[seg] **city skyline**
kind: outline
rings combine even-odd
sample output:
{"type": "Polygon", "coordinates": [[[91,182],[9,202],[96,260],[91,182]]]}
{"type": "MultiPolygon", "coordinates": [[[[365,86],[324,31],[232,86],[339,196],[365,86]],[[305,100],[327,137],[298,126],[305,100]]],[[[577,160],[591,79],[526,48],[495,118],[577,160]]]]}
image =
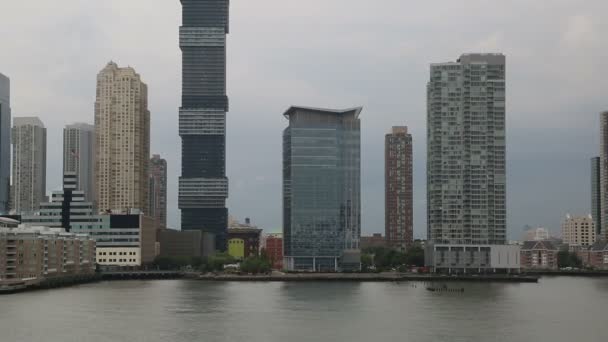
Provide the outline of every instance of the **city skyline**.
{"type": "MultiPolygon", "coordinates": [[[[587,214],[589,210],[588,159],[598,154],[597,115],[607,106],[599,95],[606,81],[592,79],[591,71],[607,63],[592,57],[606,55],[596,38],[604,24],[595,16],[606,6],[599,2],[591,2],[573,12],[565,3],[558,3],[551,14],[540,19],[546,21],[543,44],[517,44],[518,33],[530,25],[542,6],[529,8],[519,28],[491,24],[487,32],[477,33],[459,29],[452,20],[442,24],[443,41],[453,39],[441,49],[433,47],[415,56],[403,43],[424,46],[420,39],[407,34],[401,37],[393,35],[377,43],[366,40],[371,47],[341,64],[335,61],[347,56],[333,49],[329,52],[315,52],[319,44],[328,45],[343,33],[300,47],[307,62],[295,55],[271,57],[247,41],[266,31],[267,25],[254,26],[254,20],[243,15],[265,16],[251,4],[231,4],[238,22],[233,29],[228,42],[230,53],[228,66],[233,106],[228,122],[228,176],[236,180],[228,206],[236,217],[250,216],[269,232],[280,229],[280,187],[275,180],[280,173],[278,144],[282,122],[272,115],[289,104],[305,103],[341,107],[354,103],[363,103],[369,115],[363,118],[362,144],[363,172],[363,230],[367,233],[382,231],[383,224],[382,175],[382,161],[376,155],[382,155],[382,136],[389,127],[407,121],[417,142],[415,149],[415,237],[425,236],[424,169],[424,94],[419,85],[432,61],[443,60],[464,52],[501,51],[510,57],[510,63],[507,78],[510,84],[509,150],[508,157],[513,172],[509,171],[509,232],[516,237],[525,224],[546,226],[557,233],[563,212],[587,214]],[[375,84],[386,84],[383,95],[366,86],[342,86],[353,79],[351,74],[375,84]],[[554,53],[549,63],[532,58],[538,48],[544,56],[554,53]],[[564,94],[556,102],[544,103],[541,99],[555,93],[564,94]],[[389,50],[386,56],[378,56],[372,51],[385,43],[389,50]],[[270,151],[258,160],[247,160],[259,149],[270,151]],[[328,74],[332,80],[326,82],[322,75],[330,67],[340,66],[328,74]],[[269,82],[257,91],[250,91],[252,82],[262,84],[269,82]],[[568,77],[555,71],[567,66],[571,68],[568,77]],[[588,48],[584,56],[576,52],[581,43],[588,48]],[[248,60],[263,67],[258,71],[248,67],[248,60]],[[363,56],[374,64],[384,64],[381,69],[363,61],[363,56]],[[269,68],[287,74],[279,79],[269,68]],[[552,200],[538,204],[540,194],[552,200]],[[251,51],[256,52],[245,59],[238,56],[251,51]],[[445,26],[456,29],[454,33],[446,33],[445,26]],[[266,67],[264,60],[277,61],[266,67]],[[386,57],[395,51],[398,58],[386,57]]],[[[96,35],[89,49],[67,50],[67,56],[78,56],[85,51],[109,48],[102,58],[80,57],[72,77],[57,69],[53,75],[43,75],[38,86],[17,64],[23,59],[9,54],[0,56],[0,61],[13,82],[13,116],[38,112],[56,138],[62,133],[57,128],[74,121],[92,121],[91,103],[94,92],[89,84],[98,66],[111,58],[138,68],[155,91],[151,95],[152,111],[164,113],[153,124],[153,152],[173,157],[168,161],[173,174],[169,175],[170,201],[169,225],[177,229],[176,190],[176,175],[179,168],[179,141],[171,136],[176,134],[175,108],[179,107],[178,94],[168,95],[165,89],[179,87],[179,51],[158,55],[158,61],[143,55],[130,41],[136,40],[146,47],[149,32],[126,32],[130,45],[113,36],[112,41],[104,37],[106,30],[82,22],[96,35]],[[52,80],[67,85],[51,90],[36,91],[52,80]],[[33,93],[40,95],[35,102],[30,99],[33,93]],[[77,84],[79,89],[70,88],[69,82],[77,84]],[[91,59],[96,68],[86,67],[91,59]]],[[[336,4],[278,5],[277,10],[286,12],[294,27],[282,25],[283,34],[273,33],[269,38],[286,44],[285,36],[293,37],[306,20],[294,14],[298,11],[309,14],[314,6],[327,10],[328,15],[314,20],[326,30],[337,13],[339,0],[336,4]]],[[[164,18],[157,29],[167,31],[154,36],[159,51],[175,50],[175,29],[179,24],[179,3],[157,6],[159,18],[164,18]]],[[[348,29],[356,26],[352,21],[363,20],[367,5],[355,2],[348,11],[353,19],[341,23],[348,29]]],[[[111,1],[107,4],[76,7],[74,11],[89,11],[102,7],[98,15],[114,18],[111,1]]],[[[49,172],[47,191],[59,187],[61,176],[49,172]]],[[[410,25],[429,34],[429,40],[437,33],[417,19],[410,25]]],[[[146,15],[154,15],[157,9],[146,9],[146,14],[133,14],[133,20],[144,22],[146,15]]],[[[397,24],[397,18],[386,12],[377,18],[385,18],[388,25],[397,24]]],[[[347,41],[337,45],[351,56],[355,48],[347,41]]],[[[389,30],[381,24],[369,36],[378,37],[389,30]]],[[[433,17],[429,9],[421,4],[420,18],[433,17]]],[[[16,4],[7,11],[18,18],[21,5],[16,4]]],[[[390,1],[387,5],[397,13],[401,5],[390,1]]],[[[59,28],[71,17],[59,15],[59,28]]],[[[278,3],[267,1],[259,5],[265,9],[278,3]]],[[[453,13],[455,20],[471,5],[453,13]]],[[[65,54],[49,55],[52,61],[65,54]]],[[[315,29],[311,37],[322,37],[315,29]]],[[[529,39],[541,37],[534,32],[529,39]]],[[[50,163],[62,158],[50,157],[50,163]]],[[[49,165],[50,172],[58,167],[49,165]]],[[[516,6],[510,11],[522,10],[516,6]]]]}

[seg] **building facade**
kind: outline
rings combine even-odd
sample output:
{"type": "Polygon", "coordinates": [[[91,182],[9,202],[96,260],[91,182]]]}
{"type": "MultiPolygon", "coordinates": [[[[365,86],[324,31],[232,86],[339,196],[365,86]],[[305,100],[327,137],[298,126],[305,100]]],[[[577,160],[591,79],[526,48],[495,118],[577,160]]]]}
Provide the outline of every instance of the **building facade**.
{"type": "Polygon", "coordinates": [[[203,236],[200,230],[179,231],[171,229],[162,229],[162,228],[157,231],[157,241],[159,244],[159,256],[164,257],[199,257],[203,256],[201,247],[203,236]]]}
{"type": "Polygon", "coordinates": [[[167,224],[167,163],[165,159],[161,159],[159,155],[155,155],[150,159],[149,170],[149,185],[148,194],[149,194],[147,215],[151,216],[156,220],[159,227],[165,228],[167,224]]]}
{"type": "Polygon", "coordinates": [[[206,235],[213,234],[216,249],[224,251],[227,247],[227,234],[228,212],[226,205],[228,194],[228,181],[225,170],[226,114],[228,110],[228,99],[226,95],[226,38],[229,26],[229,0],[200,1],[196,0],[182,0],[182,25],[180,29],[179,43],[182,53],[182,105],[179,111],[179,133],[182,139],[182,169],[179,186],[178,206],[181,210],[181,218],[182,230],[202,230],[206,235]]]}
{"type": "Polygon", "coordinates": [[[430,268],[431,272],[438,273],[463,274],[470,273],[519,273],[521,268],[520,253],[520,246],[516,245],[479,245],[435,244],[432,243],[425,246],[425,265],[430,268]]]}
{"type": "MultiPolygon", "coordinates": [[[[76,234],[66,233],[62,228],[34,227],[0,227],[0,288],[3,287],[36,285],[50,279],[88,276],[92,276],[95,271],[95,241],[84,234],[76,234]]],[[[0,226],[5,219],[0,219],[0,226]]]]}
{"type": "Polygon", "coordinates": [[[94,157],[95,129],[94,125],[83,123],[77,123],[66,126],[63,131],[63,174],[76,174],[77,184],[75,190],[83,191],[87,202],[95,202],[95,179],[94,175],[95,161],[94,157]]]}
{"type": "Polygon", "coordinates": [[[238,260],[242,260],[250,257],[259,255],[261,235],[262,230],[254,227],[247,228],[228,228],[228,251],[231,256],[238,260]]]}
{"type": "Polygon", "coordinates": [[[427,91],[428,95],[427,102],[428,117],[427,128],[428,147],[427,174],[428,237],[431,242],[446,244],[504,244],[506,240],[506,197],[505,56],[501,54],[464,54],[455,62],[432,64],[427,91]]]}
{"type": "Polygon", "coordinates": [[[41,202],[45,202],[46,196],[46,144],[47,142],[46,129],[40,119],[36,117],[15,117],[12,133],[13,152],[12,189],[12,211],[18,214],[31,214],[37,211],[41,202]]]}
{"type": "Polygon", "coordinates": [[[356,108],[344,110],[333,110],[304,107],[291,107],[283,114],[289,121],[289,125],[283,132],[283,217],[284,267],[288,270],[299,270],[314,271],[360,269],[361,203],[360,192],[360,114],[363,108],[356,108]]]}
{"type": "Polygon", "coordinates": [[[283,251],[283,235],[280,233],[272,233],[264,236],[262,240],[262,248],[270,260],[273,269],[279,270],[283,269],[283,260],[284,256],[283,251]]]}
{"type": "Polygon", "coordinates": [[[520,257],[521,265],[522,269],[527,270],[541,269],[542,270],[558,270],[558,248],[550,241],[537,241],[525,241],[521,248],[520,257]]]}
{"type": "Polygon", "coordinates": [[[95,187],[96,204],[102,210],[116,210],[123,211],[135,208],[143,211],[147,210],[148,190],[148,167],[150,155],[150,113],[148,109],[148,100],[147,87],[132,67],[120,68],[116,63],[110,62],[97,76],[97,90],[95,106],[95,187]]]}
{"type": "Polygon", "coordinates": [[[608,111],[605,111],[600,114],[600,191],[600,212],[599,216],[601,219],[600,224],[601,222],[600,234],[604,239],[608,240],[608,219],[603,219],[608,217],[608,111]]]}
{"type": "Polygon", "coordinates": [[[374,248],[387,247],[387,242],[385,238],[379,233],[375,233],[371,236],[363,236],[362,235],[360,244],[361,250],[365,250],[367,249],[374,248]]]}
{"type": "Polygon", "coordinates": [[[582,261],[584,266],[598,270],[608,270],[608,241],[606,240],[595,241],[595,243],[587,249],[581,250],[576,253],[582,261]]]}
{"type": "Polygon", "coordinates": [[[545,228],[541,227],[536,227],[538,228],[532,228],[524,232],[523,241],[540,241],[549,240],[551,236],[550,236],[549,230],[545,228]]]}
{"type": "Polygon", "coordinates": [[[386,242],[389,247],[401,250],[405,250],[413,244],[413,168],[412,145],[412,136],[408,132],[407,127],[403,126],[401,127],[393,127],[391,132],[385,136],[385,234],[386,242]]]}
{"type": "Polygon", "coordinates": [[[579,246],[588,247],[595,243],[596,239],[596,232],[594,222],[591,215],[585,216],[573,216],[567,215],[562,224],[562,235],[563,243],[567,244],[571,247],[575,247],[579,246]]]}
{"type": "Polygon", "coordinates": [[[10,95],[10,79],[4,75],[0,73],[0,214],[7,214],[10,209],[10,176],[11,154],[11,140],[10,136],[11,132],[11,118],[10,95]]]}

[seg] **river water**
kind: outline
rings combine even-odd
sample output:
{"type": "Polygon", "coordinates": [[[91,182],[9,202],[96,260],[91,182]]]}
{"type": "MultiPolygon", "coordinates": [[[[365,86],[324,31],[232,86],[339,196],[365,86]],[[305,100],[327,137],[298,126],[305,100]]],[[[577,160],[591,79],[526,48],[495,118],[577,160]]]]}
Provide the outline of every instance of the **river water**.
{"type": "Polygon", "coordinates": [[[22,342],[113,341],[206,341],[300,342],[317,341],[384,341],[580,341],[591,342],[608,340],[608,279],[555,277],[541,279],[539,284],[446,284],[450,288],[465,288],[464,293],[428,292],[423,283],[226,283],[189,280],[130,281],[103,282],[66,288],[0,296],[0,341],[22,342]]]}

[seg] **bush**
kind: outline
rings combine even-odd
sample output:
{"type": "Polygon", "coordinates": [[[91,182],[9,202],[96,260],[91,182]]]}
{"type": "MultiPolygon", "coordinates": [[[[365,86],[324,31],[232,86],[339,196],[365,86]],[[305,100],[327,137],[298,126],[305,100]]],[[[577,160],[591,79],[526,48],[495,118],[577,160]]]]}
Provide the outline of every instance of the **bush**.
{"type": "Polygon", "coordinates": [[[241,264],[241,271],[247,273],[256,274],[263,273],[267,273],[271,271],[271,265],[270,261],[266,258],[259,256],[254,256],[245,259],[241,264]]]}

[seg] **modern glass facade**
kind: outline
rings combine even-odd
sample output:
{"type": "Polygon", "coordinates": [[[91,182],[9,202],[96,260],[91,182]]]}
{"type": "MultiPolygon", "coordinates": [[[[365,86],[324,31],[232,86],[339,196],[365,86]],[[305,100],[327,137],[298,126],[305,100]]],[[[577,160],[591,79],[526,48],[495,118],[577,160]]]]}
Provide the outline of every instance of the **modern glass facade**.
{"type": "Polygon", "coordinates": [[[428,236],[429,242],[440,244],[504,244],[506,240],[506,207],[505,56],[501,54],[464,54],[455,62],[432,64],[428,86],[427,112],[427,194],[428,236]]]}
{"type": "Polygon", "coordinates": [[[10,87],[10,82],[9,78],[0,73],[0,214],[9,212],[10,180],[11,146],[10,148],[11,141],[10,137],[11,129],[10,87]]]}
{"type": "Polygon", "coordinates": [[[360,235],[360,124],[359,115],[362,109],[358,108],[340,111],[302,107],[291,107],[284,115],[290,122],[283,135],[283,184],[284,268],[292,270],[334,270],[359,267],[358,255],[360,235]]]}
{"type": "Polygon", "coordinates": [[[182,141],[182,173],[179,186],[179,207],[181,211],[182,230],[201,230],[214,236],[216,250],[226,250],[228,213],[225,202],[228,195],[228,181],[225,174],[225,136],[226,114],[228,110],[228,99],[226,95],[226,36],[228,32],[229,14],[229,0],[182,0],[182,27],[180,27],[180,47],[182,51],[182,105],[179,116],[179,130],[182,141]]]}

